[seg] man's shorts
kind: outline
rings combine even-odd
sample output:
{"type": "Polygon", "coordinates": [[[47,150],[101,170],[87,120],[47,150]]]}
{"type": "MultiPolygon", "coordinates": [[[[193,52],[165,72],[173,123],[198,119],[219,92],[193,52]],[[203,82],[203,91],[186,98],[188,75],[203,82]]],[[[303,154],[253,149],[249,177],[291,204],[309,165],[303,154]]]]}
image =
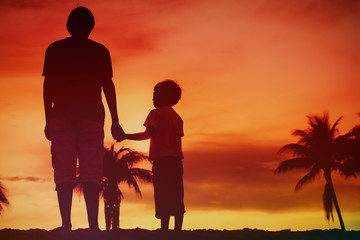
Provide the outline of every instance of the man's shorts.
{"type": "Polygon", "coordinates": [[[51,141],[52,164],[54,171],[54,179],[56,185],[67,182],[74,182],[77,174],[77,159],[79,159],[79,167],[78,171],[80,182],[91,182],[101,185],[104,153],[104,127],[102,123],[85,119],[56,118],[50,121],[49,126],[49,130],[51,141]]]}

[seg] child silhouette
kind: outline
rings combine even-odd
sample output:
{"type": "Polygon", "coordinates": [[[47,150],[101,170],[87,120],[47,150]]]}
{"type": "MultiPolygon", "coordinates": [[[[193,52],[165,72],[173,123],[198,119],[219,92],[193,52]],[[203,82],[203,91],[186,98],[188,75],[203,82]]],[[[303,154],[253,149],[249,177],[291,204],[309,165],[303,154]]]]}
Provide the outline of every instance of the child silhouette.
{"type": "Polygon", "coordinates": [[[153,162],[153,178],[155,205],[155,217],[161,219],[161,229],[166,231],[169,227],[169,222],[170,216],[175,216],[175,230],[179,232],[182,228],[183,218],[185,210],[184,205],[183,172],[183,165],[182,161],[183,157],[181,143],[181,139],[183,136],[183,122],[181,118],[172,107],[177,104],[181,97],[181,88],[174,80],[165,80],[155,85],[153,96],[153,103],[155,108],[149,113],[144,125],[147,129],[143,132],[124,135],[124,139],[135,140],[141,140],[150,139],[150,144],[149,157],[153,162]]]}

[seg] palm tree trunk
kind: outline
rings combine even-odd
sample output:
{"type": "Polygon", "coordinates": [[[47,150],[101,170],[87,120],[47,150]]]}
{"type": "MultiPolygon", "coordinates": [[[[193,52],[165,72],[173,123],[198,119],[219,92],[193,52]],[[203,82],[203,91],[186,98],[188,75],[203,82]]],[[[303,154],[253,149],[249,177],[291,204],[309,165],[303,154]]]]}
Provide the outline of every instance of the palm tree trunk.
{"type": "Polygon", "coordinates": [[[336,209],[340,224],[341,228],[341,230],[345,231],[345,227],[344,224],[340,210],[340,209],[337,199],[334,188],[332,181],[331,176],[329,176],[328,180],[330,184],[332,191],[333,197],[333,201],[335,208],[336,209]]]}
{"type": "Polygon", "coordinates": [[[111,228],[111,211],[110,207],[104,199],[104,206],[105,210],[104,208],[105,214],[106,230],[110,230],[111,228]]]}
{"type": "Polygon", "coordinates": [[[120,220],[119,216],[120,218],[120,205],[116,205],[114,208],[113,217],[113,228],[111,229],[119,229],[120,220]]]}

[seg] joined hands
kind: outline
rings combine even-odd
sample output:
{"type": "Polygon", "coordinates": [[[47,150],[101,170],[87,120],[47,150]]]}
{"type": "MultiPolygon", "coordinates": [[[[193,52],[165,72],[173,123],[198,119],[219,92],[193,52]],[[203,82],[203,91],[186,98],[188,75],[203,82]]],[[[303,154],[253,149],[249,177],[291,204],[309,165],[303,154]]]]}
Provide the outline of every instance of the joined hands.
{"type": "Polygon", "coordinates": [[[120,142],[124,140],[125,138],[125,133],[123,129],[122,128],[119,123],[113,123],[111,127],[111,129],[112,137],[117,141],[115,142],[120,142]]]}

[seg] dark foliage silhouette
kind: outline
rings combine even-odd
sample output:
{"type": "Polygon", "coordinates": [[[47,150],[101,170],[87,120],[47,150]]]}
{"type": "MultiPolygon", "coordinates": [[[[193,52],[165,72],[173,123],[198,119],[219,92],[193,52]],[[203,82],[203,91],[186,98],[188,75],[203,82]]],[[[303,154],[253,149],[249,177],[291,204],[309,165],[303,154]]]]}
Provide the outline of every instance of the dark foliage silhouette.
{"type": "MultiPolygon", "coordinates": [[[[142,195],[138,182],[148,183],[152,183],[152,171],[145,169],[136,167],[137,164],[143,161],[150,161],[146,155],[128,148],[121,147],[117,152],[113,144],[110,149],[105,149],[105,153],[103,165],[103,178],[101,186],[101,193],[104,200],[106,228],[107,230],[119,228],[119,218],[120,204],[124,196],[119,187],[119,183],[126,183],[129,187],[134,189],[137,194],[141,197],[142,195]]],[[[79,181],[77,181],[77,190],[82,191],[82,187],[79,181]]]]}
{"type": "Polygon", "coordinates": [[[292,135],[299,137],[298,142],[283,146],[279,151],[281,153],[291,153],[295,157],[281,162],[275,170],[276,175],[277,174],[296,169],[305,169],[310,170],[305,176],[300,179],[296,185],[295,190],[296,191],[300,190],[304,185],[314,180],[315,177],[322,173],[326,182],[323,197],[323,204],[327,220],[333,219],[333,207],[334,205],[343,231],[345,228],[333,184],[331,174],[333,170],[339,170],[339,166],[341,162],[339,158],[338,151],[339,147],[338,132],[337,126],[342,117],[341,117],[331,126],[329,122],[329,117],[327,113],[322,116],[308,116],[308,119],[310,127],[305,130],[294,130],[292,135]]]}
{"type": "Polygon", "coordinates": [[[124,196],[118,186],[118,184],[123,182],[128,184],[129,187],[134,189],[137,194],[142,197],[141,191],[137,180],[147,183],[152,183],[152,173],[150,170],[134,167],[140,162],[145,160],[149,162],[149,158],[143,154],[128,148],[122,148],[116,152],[114,149],[114,145],[112,145],[110,149],[106,149],[104,161],[103,174],[104,178],[102,188],[105,206],[106,228],[110,229],[111,224],[113,229],[119,228],[119,208],[121,200],[124,196]],[[108,216],[112,213],[113,217],[108,216]],[[112,219],[112,222],[108,219],[112,219]]]}
{"type": "Polygon", "coordinates": [[[2,213],[3,207],[4,206],[10,205],[9,204],[9,202],[5,194],[5,189],[2,184],[1,182],[0,184],[0,214],[2,213]]]}
{"type": "Polygon", "coordinates": [[[360,173],[360,125],[357,125],[346,134],[338,138],[339,151],[338,152],[338,158],[342,159],[342,163],[339,167],[339,171],[348,178],[349,177],[357,177],[360,173]]]}

